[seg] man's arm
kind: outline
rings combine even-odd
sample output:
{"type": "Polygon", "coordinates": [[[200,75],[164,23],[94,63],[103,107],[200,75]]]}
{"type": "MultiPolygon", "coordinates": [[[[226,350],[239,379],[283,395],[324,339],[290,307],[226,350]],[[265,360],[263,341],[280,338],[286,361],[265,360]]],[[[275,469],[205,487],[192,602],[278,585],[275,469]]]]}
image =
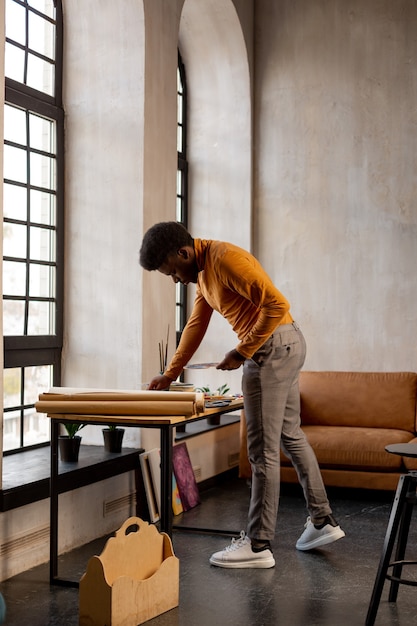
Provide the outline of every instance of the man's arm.
{"type": "Polygon", "coordinates": [[[177,379],[184,367],[190,360],[199,346],[205,334],[213,312],[213,310],[202,296],[197,286],[197,291],[192,312],[182,333],[181,339],[176,351],[164,373],[164,377],[168,378],[172,381],[177,379]]]}

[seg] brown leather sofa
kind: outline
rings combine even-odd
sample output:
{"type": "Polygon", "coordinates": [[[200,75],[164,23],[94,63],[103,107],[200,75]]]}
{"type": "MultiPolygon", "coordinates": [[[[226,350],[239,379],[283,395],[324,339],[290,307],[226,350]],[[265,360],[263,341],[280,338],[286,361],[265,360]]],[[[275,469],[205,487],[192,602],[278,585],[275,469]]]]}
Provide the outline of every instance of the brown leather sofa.
{"type": "MultiPolygon", "coordinates": [[[[400,475],[411,469],[417,469],[417,460],[386,453],[385,446],[391,444],[417,442],[416,408],[417,396],[417,374],[412,372],[353,372],[331,371],[302,371],[300,377],[301,411],[302,427],[317,457],[326,486],[384,490],[395,490],[400,475]]],[[[241,424],[240,477],[250,477],[250,468],[246,452],[246,431],[243,413],[241,424]]],[[[297,476],[287,457],[282,453],[281,482],[297,483],[297,476]]]]}

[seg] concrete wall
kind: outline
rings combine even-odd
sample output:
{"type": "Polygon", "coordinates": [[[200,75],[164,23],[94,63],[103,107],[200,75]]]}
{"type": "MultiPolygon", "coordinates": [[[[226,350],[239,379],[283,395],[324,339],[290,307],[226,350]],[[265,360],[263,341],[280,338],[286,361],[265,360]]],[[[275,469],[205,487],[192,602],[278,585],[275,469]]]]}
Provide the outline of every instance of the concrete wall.
{"type": "MultiPolygon", "coordinates": [[[[190,168],[189,209],[190,213],[189,228],[194,237],[224,239],[246,248],[251,248],[252,198],[252,109],[251,90],[252,42],[252,3],[234,3],[221,0],[186,0],[180,21],[179,46],[186,69],[189,102],[188,139],[188,157],[190,168]],[[246,28],[242,28],[241,19],[246,28]]],[[[237,344],[236,337],[228,324],[215,312],[204,340],[194,357],[195,362],[218,361],[237,344]]],[[[241,391],[241,372],[223,372],[212,370],[186,372],[186,379],[198,386],[208,386],[213,390],[226,382],[235,394],[241,391]]],[[[195,291],[191,285],[188,289],[190,307],[195,291]]]]}
{"type": "Polygon", "coordinates": [[[414,1],[328,0],[260,0],[256,2],[255,67],[255,250],[275,281],[291,301],[293,314],[302,326],[308,345],[306,368],[322,370],[415,370],[417,365],[417,283],[415,279],[417,222],[417,155],[415,148],[417,137],[417,38],[417,6],[414,1]]]}
{"type": "Polygon", "coordinates": [[[64,42],[64,104],[66,117],[65,262],[65,328],[63,366],[63,381],[65,385],[113,388],[135,388],[141,381],[142,273],[138,265],[138,243],[142,232],[144,171],[144,12],[142,3],[132,0],[122,3],[68,0],[64,4],[65,37],[64,42]]]}

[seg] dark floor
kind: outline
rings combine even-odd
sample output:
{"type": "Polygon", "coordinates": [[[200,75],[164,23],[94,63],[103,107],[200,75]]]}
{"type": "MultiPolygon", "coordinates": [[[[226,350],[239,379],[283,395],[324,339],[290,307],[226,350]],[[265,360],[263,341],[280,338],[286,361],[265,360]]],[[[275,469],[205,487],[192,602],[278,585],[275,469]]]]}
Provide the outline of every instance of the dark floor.
{"type": "MultiPolygon", "coordinates": [[[[393,495],[371,492],[329,491],[334,512],[346,533],[345,538],[328,547],[309,553],[301,553],[295,549],[295,542],[302,531],[306,515],[299,487],[287,487],[283,490],[275,540],[273,545],[276,567],[268,570],[235,570],[215,568],[208,563],[209,555],[229,543],[229,538],[213,534],[174,531],[173,541],[175,554],[180,560],[180,606],[147,622],[151,626],[306,626],[359,626],[364,624],[390,511],[393,495]]],[[[78,589],[49,585],[49,569],[46,563],[0,584],[7,606],[6,624],[10,626],[78,626],[78,589]]],[[[220,485],[201,493],[201,505],[181,516],[182,523],[192,526],[239,531],[245,527],[249,490],[244,480],[233,478],[220,485]]],[[[386,583],[375,626],[407,626],[417,623],[417,590],[401,585],[397,603],[388,603],[386,583]]],[[[80,578],[90,555],[102,552],[103,540],[60,557],[59,576],[80,578]]],[[[417,520],[413,524],[409,544],[416,546],[417,520]]]]}

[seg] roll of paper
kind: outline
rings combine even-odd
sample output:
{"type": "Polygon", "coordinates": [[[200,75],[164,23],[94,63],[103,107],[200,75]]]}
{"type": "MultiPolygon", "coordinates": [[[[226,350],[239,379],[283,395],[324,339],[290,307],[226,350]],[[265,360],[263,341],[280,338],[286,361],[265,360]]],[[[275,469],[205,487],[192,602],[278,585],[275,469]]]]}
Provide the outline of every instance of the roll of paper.
{"type": "Polygon", "coordinates": [[[174,401],[170,402],[164,401],[150,401],[146,400],[136,401],[125,400],[121,401],[69,400],[42,400],[36,403],[35,407],[38,412],[52,414],[59,414],[100,415],[135,415],[139,416],[166,415],[177,415],[190,416],[197,413],[196,403],[193,401],[174,401]]]}

